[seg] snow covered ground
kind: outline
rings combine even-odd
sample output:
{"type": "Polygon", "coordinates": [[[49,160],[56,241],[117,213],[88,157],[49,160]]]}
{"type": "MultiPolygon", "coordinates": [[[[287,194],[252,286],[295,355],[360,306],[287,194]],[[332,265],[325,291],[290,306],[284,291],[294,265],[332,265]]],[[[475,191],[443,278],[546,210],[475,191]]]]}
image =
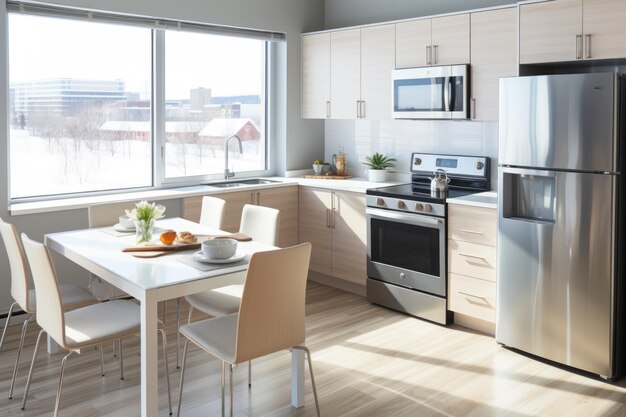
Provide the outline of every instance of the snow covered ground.
{"type": "MultiPolygon", "coordinates": [[[[75,140],[70,138],[48,139],[29,135],[28,131],[11,129],[10,136],[10,197],[14,198],[140,187],[152,186],[152,152],[150,143],[136,140],[98,141],[75,140]]],[[[166,177],[190,176],[222,173],[224,168],[224,148],[215,149],[194,144],[175,144],[167,143],[166,148],[166,177]]],[[[262,142],[243,143],[244,151],[241,155],[231,149],[229,161],[231,168],[238,172],[261,170],[265,168],[262,142]]]]}

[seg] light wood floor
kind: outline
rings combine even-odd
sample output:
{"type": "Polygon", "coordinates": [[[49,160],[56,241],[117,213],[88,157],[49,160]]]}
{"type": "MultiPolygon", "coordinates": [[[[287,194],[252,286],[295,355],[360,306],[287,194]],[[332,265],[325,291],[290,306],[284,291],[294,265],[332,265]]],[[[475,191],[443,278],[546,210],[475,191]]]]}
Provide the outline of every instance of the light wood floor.
{"type": "MultiPolygon", "coordinates": [[[[309,284],[307,301],[307,344],[311,348],[323,417],[446,416],[514,417],[537,416],[626,416],[626,393],[623,380],[614,385],[566,371],[497,346],[493,338],[455,326],[442,327],[369,304],[362,298],[316,284],[309,284]]],[[[97,351],[91,350],[70,358],[67,366],[61,409],[61,416],[139,416],[139,361],[138,338],[125,341],[125,380],[119,380],[118,360],[113,358],[109,346],[106,358],[107,376],[100,377],[97,351]]],[[[290,406],[290,355],[285,352],[254,361],[253,369],[253,388],[247,389],[247,367],[235,369],[235,416],[315,416],[315,408],[308,378],[306,407],[296,410],[290,406]]],[[[29,332],[14,400],[8,400],[7,396],[20,326],[10,327],[0,359],[0,416],[52,416],[61,355],[49,356],[41,351],[26,411],[20,411],[20,402],[38,327],[34,324],[29,332]]],[[[190,347],[182,412],[183,417],[220,415],[219,362],[203,352],[190,347]]],[[[173,320],[175,303],[170,302],[168,308],[171,365],[175,361],[173,320]]],[[[164,373],[161,367],[160,391],[160,415],[167,416],[164,373]]],[[[180,373],[172,367],[172,382],[175,406],[180,373]]]]}

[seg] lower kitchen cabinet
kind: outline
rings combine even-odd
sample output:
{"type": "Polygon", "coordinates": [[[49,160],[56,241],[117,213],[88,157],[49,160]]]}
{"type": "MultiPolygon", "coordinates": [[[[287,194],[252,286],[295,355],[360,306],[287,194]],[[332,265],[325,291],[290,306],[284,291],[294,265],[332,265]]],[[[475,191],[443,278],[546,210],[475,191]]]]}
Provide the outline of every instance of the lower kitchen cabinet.
{"type": "Polygon", "coordinates": [[[455,323],[491,334],[495,332],[496,304],[496,255],[497,213],[495,209],[460,205],[456,204],[449,204],[448,209],[448,308],[455,313],[455,323]]]}
{"type": "Polygon", "coordinates": [[[365,195],[346,191],[332,191],[309,187],[300,187],[299,194],[299,242],[312,242],[312,250],[310,268],[310,278],[346,290],[363,294],[365,287],[367,275],[366,264],[366,247],[367,233],[365,213],[365,195]]]}
{"type": "MultiPolygon", "coordinates": [[[[278,247],[285,247],[297,244],[298,240],[298,185],[284,187],[268,188],[255,190],[227,192],[210,195],[226,201],[222,230],[233,232],[237,232],[239,228],[243,206],[247,204],[254,204],[274,208],[280,210],[278,241],[278,247]]],[[[183,203],[184,218],[195,222],[199,221],[202,201],[202,196],[184,198],[183,203]]]]}

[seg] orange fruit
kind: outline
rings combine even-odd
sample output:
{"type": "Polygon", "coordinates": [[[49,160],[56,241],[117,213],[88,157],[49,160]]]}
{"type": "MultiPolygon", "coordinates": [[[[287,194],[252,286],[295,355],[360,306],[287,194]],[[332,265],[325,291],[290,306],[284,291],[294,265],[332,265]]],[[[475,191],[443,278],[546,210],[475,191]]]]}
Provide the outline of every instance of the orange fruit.
{"type": "Polygon", "coordinates": [[[161,233],[160,238],[161,242],[165,244],[166,245],[170,245],[173,243],[177,236],[176,232],[173,230],[166,230],[161,233]]]}

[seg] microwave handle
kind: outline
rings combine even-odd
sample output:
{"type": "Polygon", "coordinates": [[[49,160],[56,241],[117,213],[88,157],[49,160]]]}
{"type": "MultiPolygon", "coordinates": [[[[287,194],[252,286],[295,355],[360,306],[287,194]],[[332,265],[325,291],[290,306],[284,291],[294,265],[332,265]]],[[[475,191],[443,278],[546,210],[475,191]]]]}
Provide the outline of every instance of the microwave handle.
{"type": "Polygon", "coordinates": [[[444,78],[443,89],[443,97],[444,111],[449,113],[450,109],[450,91],[449,87],[450,83],[450,77],[446,77],[444,78]]]}

